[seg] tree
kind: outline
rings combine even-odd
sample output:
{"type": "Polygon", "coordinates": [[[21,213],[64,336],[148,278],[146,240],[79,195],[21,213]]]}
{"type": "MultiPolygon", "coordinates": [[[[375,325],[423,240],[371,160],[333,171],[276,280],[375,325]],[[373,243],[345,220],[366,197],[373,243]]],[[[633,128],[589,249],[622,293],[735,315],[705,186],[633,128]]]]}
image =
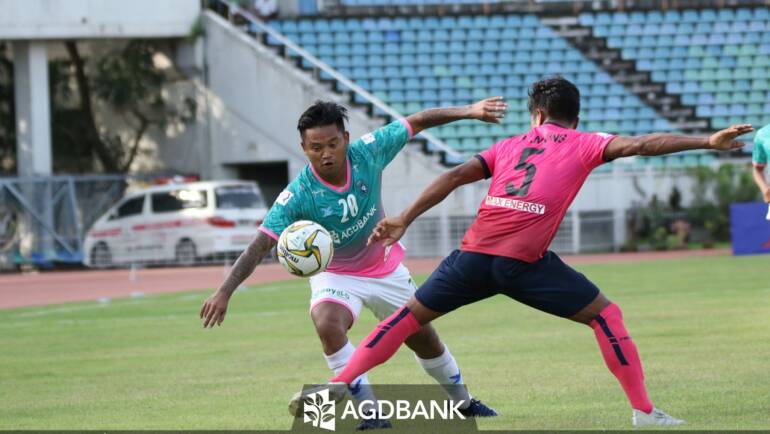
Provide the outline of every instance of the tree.
{"type": "Polygon", "coordinates": [[[190,122],[196,114],[197,107],[193,99],[187,98],[178,104],[170,103],[163,86],[180,76],[173,66],[162,70],[156,66],[155,57],[162,52],[163,41],[149,40],[133,40],[117,42],[90,42],[90,58],[81,53],[80,43],[73,41],[64,42],[67,54],[67,59],[54,61],[51,66],[52,123],[54,170],[58,172],[78,173],[100,171],[111,173],[126,173],[140,151],[140,145],[149,128],[156,127],[162,130],[171,123],[190,122]]]}
{"type": "Polygon", "coordinates": [[[13,79],[13,65],[10,59],[8,44],[0,43],[0,175],[6,175],[15,174],[16,170],[15,160],[16,152],[15,121],[15,109],[13,79]]]}
{"type": "Polygon", "coordinates": [[[677,211],[681,210],[681,199],[682,201],[681,193],[678,188],[674,186],[671,191],[669,197],[669,206],[673,211],[677,211]]]}
{"type": "Polygon", "coordinates": [[[688,212],[690,219],[696,225],[707,229],[715,241],[726,241],[730,238],[729,215],[729,206],[733,203],[754,201],[759,199],[759,192],[754,185],[751,173],[747,167],[730,164],[721,164],[717,170],[707,167],[700,167],[693,169],[691,173],[695,180],[695,184],[693,188],[694,198],[692,205],[688,212]]]}
{"type": "MultiPolygon", "coordinates": [[[[182,77],[174,67],[158,68],[155,63],[156,56],[163,53],[164,40],[132,40],[128,41],[97,41],[87,42],[90,56],[84,56],[80,48],[85,44],[74,41],[65,42],[67,57],[63,59],[54,59],[49,62],[49,81],[51,96],[52,141],[54,172],[79,173],[95,172],[126,173],[140,151],[140,143],[150,128],[156,127],[162,130],[169,124],[191,122],[198,108],[192,98],[186,98],[180,103],[171,103],[165,93],[165,85],[182,77]]],[[[0,43],[0,174],[13,175],[16,171],[15,157],[16,151],[14,90],[13,85],[13,64],[10,59],[10,45],[0,43]]]]}

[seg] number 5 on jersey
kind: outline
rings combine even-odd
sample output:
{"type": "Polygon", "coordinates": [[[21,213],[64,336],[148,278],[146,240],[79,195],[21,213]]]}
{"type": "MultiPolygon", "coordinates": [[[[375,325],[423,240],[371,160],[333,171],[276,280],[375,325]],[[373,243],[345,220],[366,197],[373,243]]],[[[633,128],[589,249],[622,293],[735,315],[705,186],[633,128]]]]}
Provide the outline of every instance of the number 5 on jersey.
{"type": "Polygon", "coordinates": [[[338,202],[343,208],[343,215],[340,223],[345,223],[349,220],[348,213],[350,213],[350,216],[354,218],[357,216],[359,210],[356,198],[353,194],[349,194],[346,199],[339,199],[338,202]]]}
{"type": "Polygon", "coordinates": [[[511,183],[507,183],[505,189],[507,194],[512,196],[525,197],[528,193],[531,184],[536,173],[536,166],[532,163],[528,163],[525,161],[531,157],[531,156],[543,153],[545,149],[529,148],[524,148],[519,161],[514,170],[526,170],[525,178],[520,186],[516,187],[511,183]]]}

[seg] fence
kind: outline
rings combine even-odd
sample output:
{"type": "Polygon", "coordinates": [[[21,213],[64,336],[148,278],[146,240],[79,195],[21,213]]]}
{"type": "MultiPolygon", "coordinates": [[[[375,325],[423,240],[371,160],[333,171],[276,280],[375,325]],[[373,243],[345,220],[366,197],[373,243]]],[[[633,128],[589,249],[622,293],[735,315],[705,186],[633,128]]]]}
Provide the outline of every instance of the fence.
{"type": "MultiPolygon", "coordinates": [[[[569,211],[559,228],[550,248],[556,252],[573,254],[586,252],[613,251],[622,240],[617,239],[618,228],[615,226],[625,224],[623,218],[615,218],[619,215],[611,210],[604,211],[569,211]]],[[[444,256],[454,249],[458,248],[465,232],[474,220],[475,216],[421,217],[414,222],[402,240],[407,252],[407,257],[439,257],[444,256]]]]}
{"type": "MultiPolygon", "coordinates": [[[[193,207],[201,198],[183,195],[172,201],[150,195],[147,204],[132,205],[127,200],[111,211],[115,216],[115,224],[91,232],[87,241],[86,236],[94,223],[122,198],[132,179],[120,176],[10,178],[0,180],[0,269],[22,265],[49,266],[55,263],[80,264],[84,262],[95,267],[126,267],[168,265],[231,264],[254,237],[261,220],[251,212],[238,210],[240,216],[227,218],[205,216],[193,207]],[[161,205],[171,211],[164,215],[161,205]]],[[[553,250],[563,253],[612,250],[617,245],[616,226],[625,223],[611,211],[570,211],[561,226],[551,246],[553,250]]],[[[465,232],[474,219],[473,215],[424,217],[416,220],[403,240],[408,257],[441,257],[458,247],[465,232]]],[[[203,199],[222,202],[222,197],[203,199]]],[[[236,193],[231,199],[239,199],[236,193]]]]}
{"type": "Polygon", "coordinates": [[[125,177],[115,176],[54,177],[10,178],[0,179],[0,269],[26,263],[41,265],[52,262],[81,263],[83,256],[83,242],[85,230],[121,196],[127,185],[125,177]]]}
{"type": "Polygon", "coordinates": [[[215,187],[190,188],[181,183],[179,188],[164,189],[148,194],[139,194],[139,190],[126,193],[132,187],[142,187],[151,183],[149,178],[118,176],[54,176],[46,177],[0,179],[0,270],[28,265],[43,267],[84,264],[98,268],[164,265],[184,265],[232,263],[253,238],[267,208],[258,191],[247,184],[224,183],[215,187]]]}

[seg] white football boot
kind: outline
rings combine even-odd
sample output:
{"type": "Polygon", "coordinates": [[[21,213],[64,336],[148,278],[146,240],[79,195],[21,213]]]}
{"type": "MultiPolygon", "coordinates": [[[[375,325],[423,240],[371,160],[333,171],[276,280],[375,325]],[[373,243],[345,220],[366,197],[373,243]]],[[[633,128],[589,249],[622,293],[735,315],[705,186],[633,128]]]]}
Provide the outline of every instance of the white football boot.
{"type": "Polygon", "coordinates": [[[637,427],[644,426],[676,426],[685,424],[684,420],[677,419],[654,407],[651,413],[648,414],[636,409],[633,409],[632,418],[632,424],[637,427]]]}
{"type": "Polygon", "coordinates": [[[297,418],[303,415],[304,404],[305,400],[309,395],[329,389],[329,402],[338,402],[344,399],[348,391],[347,385],[343,382],[334,382],[326,384],[312,387],[294,394],[289,403],[288,412],[297,418]]]}

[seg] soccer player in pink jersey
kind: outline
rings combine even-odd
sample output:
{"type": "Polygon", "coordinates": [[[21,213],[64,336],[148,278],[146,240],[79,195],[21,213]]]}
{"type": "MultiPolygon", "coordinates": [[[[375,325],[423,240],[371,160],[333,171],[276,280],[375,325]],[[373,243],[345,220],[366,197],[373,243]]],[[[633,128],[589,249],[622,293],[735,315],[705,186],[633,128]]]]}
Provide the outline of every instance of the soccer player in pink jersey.
{"type": "Polygon", "coordinates": [[[479,208],[477,218],[465,234],[460,248],[449,255],[403,307],[379,324],[358,347],[344,370],[332,380],[330,389],[336,399],[341,399],[348,384],[361,374],[389,359],[406,339],[423,325],[458,308],[498,294],[502,294],[542,311],[588,325],[592,328],[607,366],[620,383],[631,404],[633,425],[678,425],[685,423],[654,407],[647,394],[642,367],[636,347],[624,325],[621,309],[605,297],[591,281],[567,265],[548,248],[568,208],[590,172],[602,163],[634,155],[660,155],[693,149],[730,150],[744,146],[735,138],[752,130],[751,125],[736,125],[704,138],[661,133],[630,137],[576,131],[580,106],[579,92],[575,85],[560,76],[534,82],[529,91],[529,107],[532,129],[526,133],[505,139],[461,165],[441,175],[399,216],[381,220],[368,241],[392,244],[402,237],[409,224],[460,186],[491,177],[491,185],[479,208]]]}

